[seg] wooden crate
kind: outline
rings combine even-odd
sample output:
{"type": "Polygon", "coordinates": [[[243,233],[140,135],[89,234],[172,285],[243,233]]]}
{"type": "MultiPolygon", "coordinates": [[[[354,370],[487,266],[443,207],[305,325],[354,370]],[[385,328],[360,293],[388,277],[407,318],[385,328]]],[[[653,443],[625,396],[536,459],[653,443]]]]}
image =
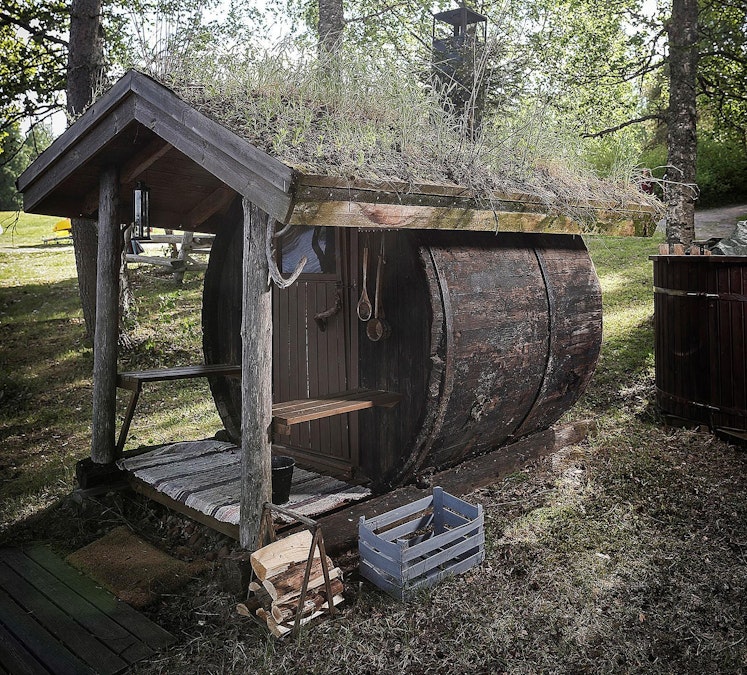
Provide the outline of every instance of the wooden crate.
{"type": "Polygon", "coordinates": [[[433,585],[445,577],[465,571],[484,560],[484,519],[481,505],[473,505],[435,487],[433,495],[367,520],[361,516],[359,523],[360,572],[363,577],[400,600],[408,600],[416,589],[433,585]]]}

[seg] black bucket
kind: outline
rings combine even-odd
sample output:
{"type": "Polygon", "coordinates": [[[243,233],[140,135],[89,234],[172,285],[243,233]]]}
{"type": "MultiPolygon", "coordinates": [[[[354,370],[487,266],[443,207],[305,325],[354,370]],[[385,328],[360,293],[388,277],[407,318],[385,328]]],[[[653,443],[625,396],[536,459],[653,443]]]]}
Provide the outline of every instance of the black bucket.
{"type": "Polygon", "coordinates": [[[287,502],[290,497],[293,469],[295,465],[295,460],[287,456],[272,456],[272,504],[282,504],[287,502]]]}

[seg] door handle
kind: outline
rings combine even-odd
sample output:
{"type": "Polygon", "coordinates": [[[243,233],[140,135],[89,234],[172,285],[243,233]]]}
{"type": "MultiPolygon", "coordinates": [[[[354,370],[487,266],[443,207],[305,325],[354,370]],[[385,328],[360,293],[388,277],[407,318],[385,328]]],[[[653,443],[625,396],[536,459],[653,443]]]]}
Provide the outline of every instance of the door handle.
{"type": "Polygon", "coordinates": [[[338,288],[336,292],[335,302],[334,306],[319,313],[314,316],[314,320],[317,324],[318,328],[322,332],[326,331],[327,323],[329,319],[330,319],[340,312],[342,308],[342,294],[340,289],[338,288]]]}

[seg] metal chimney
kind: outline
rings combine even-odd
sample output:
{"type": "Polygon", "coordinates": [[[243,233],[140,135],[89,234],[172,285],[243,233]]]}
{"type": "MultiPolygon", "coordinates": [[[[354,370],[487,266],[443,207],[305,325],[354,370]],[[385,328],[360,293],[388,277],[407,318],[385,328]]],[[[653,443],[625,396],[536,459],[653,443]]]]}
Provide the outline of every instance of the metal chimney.
{"type": "Polygon", "coordinates": [[[443,84],[454,114],[467,117],[470,133],[478,127],[483,100],[482,79],[477,71],[476,66],[486,42],[487,17],[467,8],[463,1],[462,7],[438,13],[433,15],[432,47],[433,55],[433,68],[436,79],[443,84]]]}

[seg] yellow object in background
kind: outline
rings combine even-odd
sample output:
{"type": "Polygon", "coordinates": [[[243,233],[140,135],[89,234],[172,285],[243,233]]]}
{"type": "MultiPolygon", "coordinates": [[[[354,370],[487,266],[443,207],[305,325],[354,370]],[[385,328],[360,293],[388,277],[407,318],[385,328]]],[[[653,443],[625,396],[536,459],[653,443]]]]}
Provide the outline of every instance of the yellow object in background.
{"type": "Polygon", "coordinates": [[[53,232],[64,232],[69,234],[71,227],[71,223],[70,219],[63,219],[54,224],[53,232]]]}

